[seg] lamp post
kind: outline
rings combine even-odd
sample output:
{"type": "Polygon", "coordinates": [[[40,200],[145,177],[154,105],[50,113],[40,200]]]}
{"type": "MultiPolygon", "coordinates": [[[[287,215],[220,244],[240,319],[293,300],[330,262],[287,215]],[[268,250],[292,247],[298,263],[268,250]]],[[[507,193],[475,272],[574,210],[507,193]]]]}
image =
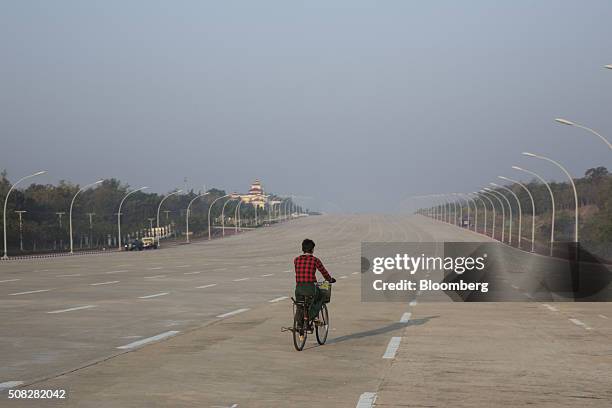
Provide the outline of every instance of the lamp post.
{"type": "Polygon", "coordinates": [[[490,195],[489,197],[493,197],[499,202],[502,212],[502,225],[501,242],[503,243],[505,240],[505,208],[502,201],[501,201],[497,195],[490,193],[487,189],[483,189],[485,190],[482,190],[483,195],[487,193],[491,194],[490,195]]]}
{"type": "Polygon", "coordinates": [[[189,236],[189,222],[190,208],[192,204],[195,200],[208,194],[209,194],[209,192],[205,192],[205,193],[200,194],[193,198],[188,204],[186,211],[186,243],[190,243],[189,236]]]}
{"type": "Polygon", "coordinates": [[[239,198],[238,201],[239,199],[238,205],[236,206],[234,214],[235,214],[234,221],[235,230],[235,234],[237,234],[239,230],[240,216],[240,207],[243,201],[239,198]]]}
{"type": "Polygon", "coordinates": [[[159,235],[160,221],[160,213],[161,207],[164,201],[168,198],[174,195],[176,195],[182,192],[184,190],[180,189],[179,189],[175,191],[171,193],[170,193],[163,197],[158,206],[156,216],[156,229],[155,234],[158,247],[160,247],[160,242],[161,236],[159,235]]]}
{"type": "MultiPolygon", "coordinates": [[[[480,200],[483,206],[484,210],[484,230],[483,232],[486,237],[487,233],[487,210],[486,206],[485,201],[480,198],[478,194],[474,192],[475,193],[471,193],[475,195],[474,203],[476,203],[476,199],[480,200]]],[[[476,205],[476,215],[477,217],[478,210],[476,205]]],[[[475,232],[477,232],[477,228],[475,225],[475,232]]],[[[470,192],[468,195],[469,196],[470,192]]]]}
{"type": "Polygon", "coordinates": [[[554,196],[552,190],[547,182],[540,176],[534,172],[517,166],[512,166],[513,169],[527,173],[535,177],[543,183],[547,188],[549,192],[551,200],[551,209],[552,213],[551,222],[550,248],[550,255],[553,256],[554,243],[555,221],[555,205],[554,196]]]}
{"type": "Polygon", "coordinates": [[[529,157],[532,157],[547,161],[554,164],[564,172],[568,178],[572,187],[574,195],[575,205],[575,225],[574,242],[579,242],[579,213],[578,208],[579,204],[578,199],[577,190],[573,179],[569,172],[559,163],[556,161],[547,157],[527,152],[523,152],[522,154],[529,157]]]}
{"type": "Polygon", "coordinates": [[[225,232],[224,211],[227,204],[231,201],[235,200],[237,198],[233,196],[235,195],[231,195],[229,199],[223,204],[221,216],[222,220],[222,234],[223,238],[225,236],[224,232],[225,232]]]}
{"type": "Polygon", "coordinates": [[[69,216],[69,225],[70,247],[70,253],[73,254],[73,237],[72,216],[73,206],[76,199],[79,194],[83,191],[95,185],[99,184],[103,182],[103,180],[99,180],[95,182],[87,185],[77,191],[72,200],[70,205],[69,216]]]}
{"type": "MultiPolygon", "coordinates": [[[[502,176],[498,176],[500,179],[514,183],[518,185],[524,189],[527,193],[530,198],[531,203],[532,207],[532,216],[531,239],[532,245],[531,248],[531,252],[534,252],[535,246],[535,203],[533,197],[531,193],[526,186],[519,182],[515,180],[502,176]]],[[[515,194],[515,196],[520,204],[520,202],[515,194]]],[[[519,203],[519,209],[522,208],[519,203]]],[[[519,243],[520,245],[520,240],[519,243]]]]}
{"type": "Polygon", "coordinates": [[[17,213],[19,218],[19,229],[20,247],[20,251],[23,252],[24,251],[23,242],[23,220],[22,218],[24,213],[28,212],[24,210],[16,210],[15,213],[17,213]]]}
{"type": "MultiPolygon", "coordinates": [[[[460,211],[460,227],[463,227],[463,204],[459,199],[460,211]]],[[[468,226],[469,228],[470,214],[469,201],[467,206],[468,210],[468,226]]],[[[452,194],[459,198],[462,198],[460,194],[458,193],[454,193],[452,194]]]]}
{"type": "MultiPolygon", "coordinates": [[[[495,207],[492,200],[486,195],[482,192],[475,192],[474,194],[478,195],[479,197],[483,197],[487,199],[487,201],[491,204],[493,216],[492,223],[492,233],[491,237],[495,240],[495,230],[496,216],[496,212],[495,207]]],[[[486,234],[486,226],[485,228],[485,236],[486,234]]]]}
{"type": "Polygon", "coordinates": [[[443,221],[447,223],[451,222],[450,221],[450,205],[445,195],[444,194],[440,194],[439,197],[445,202],[443,203],[444,209],[444,217],[443,221]]]}
{"type": "Polygon", "coordinates": [[[555,119],[555,121],[561,124],[572,126],[585,130],[593,134],[601,139],[607,145],[610,150],[612,150],[612,143],[609,142],[604,136],[592,129],[583,125],[564,119],[560,118],[555,119]]]}
{"type": "Polygon", "coordinates": [[[512,190],[502,185],[499,185],[495,183],[489,183],[492,185],[498,188],[508,191],[515,199],[517,203],[518,209],[518,247],[520,250],[521,246],[522,223],[522,210],[519,198],[518,197],[512,190]]]}
{"type": "Polygon", "coordinates": [[[212,208],[216,202],[224,198],[231,196],[233,194],[226,194],[226,195],[219,197],[213,201],[209,207],[208,212],[208,240],[211,240],[211,212],[212,208]]]}
{"type": "MultiPolygon", "coordinates": [[[[485,188],[485,190],[489,191],[490,193],[495,195],[499,197],[500,196],[505,200],[509,207],[509,235],[509,239],[508,244],[511,245],[512,241],[512,223],[513,225],[512,218],[513,220],[512,214],[512,210],[510,202],[507,198],[506,196],[495,190],[489,188],[485,188]]],[[[504,223],[504,228],[505,226],[505,221],[504,223]]]]}
{"type": "MultiPolygon", "coordinates": [[[[461,201],[456,198],[452,201],[455,203],[455,207],[456,209],[457,205],[457,203],[458,201],[460,216],[459,215],[460,220],[460,226],[462,226],[463,212],[463,205],[461,201]]],[[[452,193],[453,196],[457,197],[459,195],[456,193],[452,193]]],[[[456,216],[455,219],[455,225],[457,225],[456,220],[456,216]]],[[[456,215],[457,210],[455,209],[455,215],[456,215]]]]}
{"type": "Polygon", "coordinates": [[[468,230],[469,228],[469,223],[471,219],[470,212],[470,202],[471,200],[474,205],[474,212],[475,216],[474,219],[475,223],[474,224],[474,231],[476,231],[477,219],[477,209],[476,202],[467,194],[461,193],[457,193],[458,195],[466,200],[468,212],[468,230]]]}
{"type": "Polygon", "coordinates": [[[40,171],[33,174],[24,177],[20,179],[12,185],[9,189],[5,198],[3,216],[3,226],[4,248],[4,254],[2,258],[4,260],[8,259],[7,234],[7,229],[6,212],[8,200],[10,194],[15,187],[20,183],[25,180],[36,176],[41,175],[46,173],[46,171],[40,171]]]}
{"type": "Polygon", "coordinates": [[[128,197],[133,194],[148,188],[148,187],[144,186],[143,187],[130,191],[124,196],[119,205],[118,212],[117,211],[118,233],[118,248],[120,251],[122,247],[121,228],[121,209],[123,204],[128,197]]]}

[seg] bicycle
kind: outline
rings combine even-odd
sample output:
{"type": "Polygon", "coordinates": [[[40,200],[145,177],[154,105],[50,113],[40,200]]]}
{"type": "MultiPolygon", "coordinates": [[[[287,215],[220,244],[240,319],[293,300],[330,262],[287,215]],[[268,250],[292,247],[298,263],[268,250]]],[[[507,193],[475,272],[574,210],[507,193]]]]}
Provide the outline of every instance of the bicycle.
{"type": "Polygon", "coordinates": [[[317,282],[317,286],[322,290],[326,290],[328,293],[323,295],[325,300],[319,313],[318,318],[310,322],[308,311],[314,298],[310,296],[304,297],[303,299],[297,300],[292,297],[294,318],[292,328],[287,328],[293,333],[293,342],[294,346],[297,351],[302,351],[306,342],[308,334],[315,333],[317,341],[319,345],[324,345],[327,339],[329,330],[329,315],[326,303],[330,301],[331,288],[331,284],[324,282],[317,282]]]}

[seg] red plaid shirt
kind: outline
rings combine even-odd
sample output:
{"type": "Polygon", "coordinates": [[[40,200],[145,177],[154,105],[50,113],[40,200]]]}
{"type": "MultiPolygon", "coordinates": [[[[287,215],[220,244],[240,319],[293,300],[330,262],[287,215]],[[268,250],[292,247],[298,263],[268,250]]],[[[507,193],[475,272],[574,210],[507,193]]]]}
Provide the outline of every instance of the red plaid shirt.
{"type": "Polygon", "coordinates": [[[332,278],[320,260],[311,254],[304,254],[295,258],[294,262],[296,278],[296,283],[316,282],[316,270],[318,269],[327,281],[332,278]]]}

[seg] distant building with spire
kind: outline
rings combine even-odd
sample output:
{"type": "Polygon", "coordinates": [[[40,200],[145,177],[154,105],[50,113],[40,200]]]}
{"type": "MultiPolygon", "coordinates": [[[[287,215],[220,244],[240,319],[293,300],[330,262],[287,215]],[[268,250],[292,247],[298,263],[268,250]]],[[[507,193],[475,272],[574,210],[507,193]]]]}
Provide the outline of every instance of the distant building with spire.
{"type": "Polygon", "coordinates": [[[264,192],[263,188],[259,179],[256,179],[251,185],[248,194],[240,195],[240,198],[246,203],[250,203],[250,204],[259,208],[263,208],[267,202],[267,197],[264,192]]]}

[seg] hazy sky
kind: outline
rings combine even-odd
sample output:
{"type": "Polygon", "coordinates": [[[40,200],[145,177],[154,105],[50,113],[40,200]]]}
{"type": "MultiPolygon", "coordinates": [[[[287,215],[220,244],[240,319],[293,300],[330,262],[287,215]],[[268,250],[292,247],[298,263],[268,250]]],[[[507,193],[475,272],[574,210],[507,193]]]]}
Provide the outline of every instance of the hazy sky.
{"type": "Polygon", "coordinates": [[[61,178],[83,184],[101,177],[117,177],[135,187],[147,184],[160,193],[183,185],[184,176],[195,190],[204,185],[245,191],[254,177],[261,178],[267,191],[316,197],[304,205],[339,211],[394,211],[406,196],[436,192],[472,191],[501,175],[520,176],[508,167],[516,163],[560,181],[563,175],[550,165],[519,156],[524,149],[560,160],[577,176],[596,164],[612,167],[612,156],[600,140],[579,130],[552,122],[559,115],[592,126],[612,138],[612,71],[601,67],[612,62],[612,1],[475,1],[217,1],[3,1],[0,22],[0,168],[7,168],[11,180],[42,168],[50,172],[39,182],[55,182],[61,178]]]}

